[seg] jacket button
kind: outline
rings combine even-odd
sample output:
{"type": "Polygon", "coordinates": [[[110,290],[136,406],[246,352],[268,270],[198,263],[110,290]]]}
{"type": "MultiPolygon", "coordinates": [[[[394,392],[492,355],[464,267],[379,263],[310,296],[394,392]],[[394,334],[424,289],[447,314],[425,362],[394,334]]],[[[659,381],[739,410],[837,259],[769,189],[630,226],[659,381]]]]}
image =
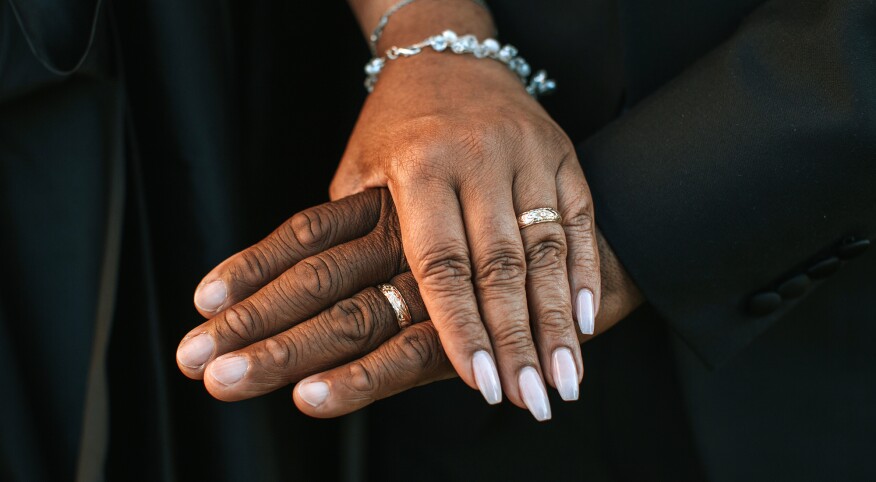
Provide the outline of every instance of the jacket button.
{"type": "Polygon", "coordinates": [[[748,310],[752,315],[766,315],[778,309],[782,302],[781,296],[775,292],[763,292],[754,295],[749,299],[748,310]]]}
{"type": "Polygon", "coordinates": [[[870,244],[870,239],[862,239],[845,243],[837,249],[837,253],[841,259],[851,259],[861,254],[869,248],[870,244]]]}
{"type": "Polygon", "coordinates": [[[816,279],[824,278],[831,275],[836,272],[840,264],[839,258],[835,257],[830,257],[815,264],[806,271],[811,278],[816,279]]]}
{"type": "Polygon", "coordinates": [[[792,299],[801,296],[806,291],[810,284],[810,278],[805,274],[800,274],[789,279],[784,282],[776,289],[783,299],[792,299]]]}

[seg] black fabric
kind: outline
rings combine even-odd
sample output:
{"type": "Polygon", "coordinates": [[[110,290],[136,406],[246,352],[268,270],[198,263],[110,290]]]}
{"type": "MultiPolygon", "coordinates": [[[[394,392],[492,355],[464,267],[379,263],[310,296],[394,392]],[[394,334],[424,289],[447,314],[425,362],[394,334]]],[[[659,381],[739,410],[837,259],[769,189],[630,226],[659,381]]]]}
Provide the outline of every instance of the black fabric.
{"type": "Polygon", "coordinates": [[[85,0],[70,2],[59,2],[52,0],[9,0],[12,10],[16,16],[27,41],[35,57],[42,63],[45,68],[53,73],[63,75],[76,71],[86,58],[96,31],[102,0],[85,0]]]}
{"type": "Polygon", "coordinates": [[[541,425],[508,404],[492,408],[457,380],[435,384],[380,402],[353,419],[311,420],[295,412],[286,389],[252,401],[227,404],[212,400],[199,384],[180,376],[172,356],[179,338],[199,321],[191,306],[191,291],[204,273],[227,255],[255,241],[295,211],[326,200],[326,188],[365,93],[360,84],[367,50],[344,2],[112,2],[94,16],[95,0],[0,2],[0,212],[3,281],[0,293],[0,358],[9,379],[0,401],[0,477],[4,480],[66,480],[76,475],[94,334],[108,208],[110,148],[124,134],[127,190],[118,291],[108,356],[109,422],[106,479],[113,480],[868,480],[876,478],[869,456],[876,448],[876,353],[868,347],[876,334],[876,254],[865,252],[764,318],[743,311],[749,296],[777,285],[835,252],[843,237],[874,237],[876,3],[869,1],[664,0],[644,3],[621,0],[491,2],[503,39],[519,46],[533,65],[549,69],[561,88],[543,103],[579,146],[594,196],[598,223],[650,302],[612,330],[584,346],[586,370],[581,402],[566,404],[553,397],[554,421],[541,425]],[[112,106],[124,88],[128,116],[120,122],[112,106]]]}
{"type": "Polygon", "coordinates": [[[582,146],[581,156],[593,186],[599,224],[648,298],[692,347],[710,364],[724,363],[800,302],[788,301],[768,316],[753,317],[745,312],[748,296],[798,272],[849,236],[869,237],[876,233],[876,46],[876,3],[856,1],[809,2],[777,1],[764,4],[739,27],[732,37],[582,146]]]}

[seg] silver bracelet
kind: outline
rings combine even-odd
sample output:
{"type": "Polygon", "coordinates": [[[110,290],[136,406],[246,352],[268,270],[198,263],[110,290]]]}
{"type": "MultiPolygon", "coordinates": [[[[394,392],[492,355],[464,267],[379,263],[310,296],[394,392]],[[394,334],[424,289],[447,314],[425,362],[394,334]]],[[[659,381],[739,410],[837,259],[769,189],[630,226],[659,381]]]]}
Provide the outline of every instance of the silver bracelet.
{"type": "MultiPolygon", "coordinates": [[[[372,56],[377,56],[377,44],[391,16],[404,7],[412,3],[417,0],[401,0],[386,11],[379,20],[377,25],[369,38],[369,46],[372,56]]],[[[489,8],[484,0],[471,0],[473,2],[489,11],[489,8]]]]}
{"type": "Polygon", "coordinates": [[[532,71],[531,67],[524,58],[518,55],[518,50],[510,44],[502,46],[493,38],[486,39],[480,44],[474,35],[459,36],[451,30],[446,30],[440,34],[433,36],[415,44],[405,47],[392,47],[386,51],[385,57],[374,57],[366,65],[364,70],[366,74],[365,85],[368,92],[372,92],[377,81],[380,73],[388,61],[404,57],[409,57],[420,53],[427,47],[437,52],[442,52],[449,49],[453,54],[471,54],[480,59],[487,58],[497,60],[508,66],[520,79],[526,87],[526,91],[535,97],[553,92],[556,88],[556,81],[547,78],[547,73],[543,70],[538,71],[530,78],[532,71]]]}

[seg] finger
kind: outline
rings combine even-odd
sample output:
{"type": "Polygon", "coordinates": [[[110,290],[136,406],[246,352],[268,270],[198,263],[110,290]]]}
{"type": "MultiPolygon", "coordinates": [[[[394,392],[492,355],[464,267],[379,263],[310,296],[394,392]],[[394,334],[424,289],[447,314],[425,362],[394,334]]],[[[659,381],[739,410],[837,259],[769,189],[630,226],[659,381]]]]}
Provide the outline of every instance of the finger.
{"type": "Polygon", "coordinates": [[[365,235],[375,227],[387,209],[392,209],[387,190],[370,190],[335,202],[323,204],[298,213],[293,216],[260,242],[228,258],[205,276],[197,288],[194,297],[195,306],[206,319],[244,299],[303,259],[337,245],[365,235]]]}
{"type": "MultiPolygon", "coordinates": [[[[560,222],[542,222],[520,228],[527,264],[526,289],[532,329],[535,337],[545,377],[549,384],[557,388],[563,400],[577,400],[583,365],[572,310],[566,265],[567,247],[565,232],[560,222]]],[[[556,192],[556,172],[538,164],[529,172],[518,177],[514,191],[514,203],[516,211],[520,213],[540,208],[556,208],[558,202],[556,192]]]]}
{"type": "Polygon", "coordinates": [[[385,281],[402,270],[401,247],[396,234],[389,232],[394,228],[379,226],[377,230],[364,237],[332,248],[300,262],[251,296],[232,306],[193,330],[183,339],[177,352],[178,364],[183,373],[192,378],[201,378],[204,364],[216,357],[274,335],[315,315],[338,300],[347,298],[366,287],[385,281]]]}
{"type": "MultiPolygon", "coordinates": [[[[381,291],[374,287],[369,287],[349,299],[343,300],[311,319],[275,336],[217,358],[206,367],[204,379],[207,390],[219,400],[234,401],[255,397],[286,386],[312,374],[338,366],[372,351],[401,330],[395,311],[381,291]]],[[[418,293],[416,283],[411,273],[407,272],[388,281],[400,292],[408,307],[414,324],[427,319],[427,314],[418,293]]]]}
{"type": "Polygon", "coordinates": [[[501,381],[506,395],[516,405],[530,410],[538,421],[550,419],[550,407],[545,389],[536,347],[532,338],[526,292],[526,258],[514,211],[514,205],[510,182],[498,190],[462,189],[461,199],[474,271],[474,283],[483,321],[489,334],[498,364],[501,381]]]}
{"type": "Polygon", "coordinates": [[[412,388],[452,377],[456,375],[442,348],[437,332],[431,320],[411,326],[397,335],[366,356],[348,364],[310,377],[299,382],[293,391],[294,404],[305,414],[319,418],[337,417],[355,411],[372,403],[412,388]]]}
{"type": "Polygon", "coordinates": [[[596,332],[595,319],[598,312],[601,293],[601,284],[599,258],[599,253],[596,241],[594,216],[589,188],[577,159],[574,155],[562,163],[557,175],[557,190],[559,206],[568,245],[567,263],[575,316],[580,332],[586,337],[596,332]]]}
{"type": "Polygon", "coordinates": [[[472,270],[462,217],[455,191],[445,182],[437,180],[429,183],[420,183],[416,191],[390,185],[397,207],[406,257],[417,280],[424,303],[435,326],[441,335],[441,340],[449,359],[460,376],[470,387],[479,389],[488,403],[495,404],[501,401],[502,392],[491,344],[480,316],[472,282],[472,270]]]}

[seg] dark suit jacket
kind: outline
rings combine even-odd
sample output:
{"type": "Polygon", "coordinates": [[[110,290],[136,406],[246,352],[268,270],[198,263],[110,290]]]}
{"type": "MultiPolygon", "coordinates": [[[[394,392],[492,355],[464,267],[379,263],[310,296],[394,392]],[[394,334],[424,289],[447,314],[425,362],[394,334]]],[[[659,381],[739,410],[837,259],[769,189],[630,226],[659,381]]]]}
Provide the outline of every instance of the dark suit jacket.
{"type": "MultiPolygon", "coordinates": [[[[12,367],[12,395],[2,398],[1,472],[22,478],[65,477],[84,463],[108,457],[109,471],[119,477],[256,478],[335,478],[336,437],[348,461],[340,473],[365,473],[377,480],[507,480],[540,479],[633,480],[868,480],[876,479],[876,353],[869,345],[876,337],[876,257],[866,249],[876,230],[876,5],[873,0],[716,0],[491,2],[503,39],[517,44],[534,65],[549,68],[561,90],[543,103],[580,145],[580,155],[594,195],[598,223],[649,303],[585,349],[586,376],[580,403],[562,404],[554,397],[554,422],[539,426],[513,407],[489,408],[460,384],[444,383],[398,396],[338,425],[290,417],[288,402],[254,401],[228,408],[211,402],[177,376],[169,354],[190,323],[169,323],[188,308],[188,291],[205,269],[241,245],[224,213],[252,209],[243,204],[203,210],[228,190],[246,191],[231,173],[241,157],[337,156],[344,137],[325,134],[340,116],[348,126],[354,115],[363,50],[344,50],[332,64],[318,54],[266,69],[334,21],[346,35],[325,42],[353,42],[357,34],[348,15],[336,20],[342,5],[290,6],[261,2],[249,9],[216,1],[114,6],[115,34],[97,19],[107,12],[98,0],[10,0],[0,8],[0,131],[5,225],[13,228],[4,242],[4,269],[21,282],[3,287],[0,309],[4,363],[12,367]],[[114,310],[140,322],[115,324],[108,349],[149,354],[139,367],[149,391],[131,388],[129,373],[108,368],[111,415],[105,418],[104,455],[80,454],[86,396],[102,373],[93,348],[100,339],[100,305],[110,299],[124,307],[114,310]],[[287,90],[289,79],[309,69],[321,69],[329,94],[309,101],[287,90]],[[60,273],[85,280],[62,291],[68,309],[39,305],[46,280],[60,273]],[[32,217],[54,213],[67,200],[68,235],[47,239],[51,229],[36,229],[32,217]],[[75,158],[77,167],[46,186],[26,183],[47,177],[28,170],[23,159],[38,160],[49,173],[75,158]],[[110,185],[118,163],[127,167],[127,202],[82,184],[110,185]],[[101,291],[113,278],[94,267],[107,266],[114,245],[122,249],[120,293],[101,291]],[[57,345],[66,349],[69,375],[60,387],[38,383],[56,366],[57,345]],[[281,142],[291,121],[297,130],[321,125],[311,144],[281,142]],[[48,350],[35,325],[69,331],[48,350]],[[112,231],[113,204],[124,206],[125,236],[112,231]],[[302,11],[324,22],[306,22],[289,34],[288,22],[302,11]],[[65,248],[42,264],[38,257],[61,242],[65,248]],[[291,111],[308,118],[307,124],[287,120],[291,111]],[[125,295],[143,290],[164,301],[125,295]],[[196,183],[191,171],[214,173],[196,183]],[[80,188],[63,191],[65,175],[80,188]],[[62,263],[73,255],[83,266],[62,263]]],[[[248,192],[277,211],[250,225],[261,233],[287,214],[325,195],[315,190],[290,204],[287,191],[260,189],[248,192]]],[[[310,166],[277,167],[256,161],[248,167],[285,180],[310,166]]],[[[330,164],[311,176],[328,178],[330,164]]]]}

